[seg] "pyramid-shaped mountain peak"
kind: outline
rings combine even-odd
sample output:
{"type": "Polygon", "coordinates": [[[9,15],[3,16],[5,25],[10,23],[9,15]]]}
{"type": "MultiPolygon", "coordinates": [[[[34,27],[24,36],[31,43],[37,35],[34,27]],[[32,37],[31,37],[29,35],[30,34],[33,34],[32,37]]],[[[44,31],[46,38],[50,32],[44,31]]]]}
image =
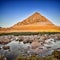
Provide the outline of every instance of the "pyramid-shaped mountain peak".
{"type": "Polygon", "coordinates": [[[19,22],[12,27],[16,27],[15,26],[27,25],[39,23],[40,25],[40,23],[43,24],[41,23],[46,24],[54,25],[52,24],[54,23],[52,23],[46,18],[39,13],[37,12],[36,12],[30,16],[26,19],[21,22],[19,22]]]}
{"type": "Polygon", "coordinates": [[[40,13],[38,12],[36,12],[33,14],[40,15],[40,13]]]}
{"type": "Polygon", "coordinates": [[[34,16],[32,17],[36,16],[35,17],[39,16],[37,17],[43,16],[38,12],[33,13],[31,16],[34,16]]]}
{"type": "Polygon", "coordinates": [[[6,32],[60,32],[60,27],[55,25],[51,22],[49,21],[51,20],[49,20],[45,17],[40,14],[41,13],[36,12],[24,20],[20,22],[19,22],[11,27],[6,29],[2,28],[0,28],[1,31],[0,32],[3,32],[1,33],[6,32]]]}

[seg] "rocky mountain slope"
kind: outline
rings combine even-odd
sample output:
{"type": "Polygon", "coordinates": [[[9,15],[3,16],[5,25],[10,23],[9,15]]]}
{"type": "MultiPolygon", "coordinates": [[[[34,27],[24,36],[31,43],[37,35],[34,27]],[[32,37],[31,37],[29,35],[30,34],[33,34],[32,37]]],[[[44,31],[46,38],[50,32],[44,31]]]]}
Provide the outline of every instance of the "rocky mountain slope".
{"type": "Polygon", "coordinates": [[[60,26],[57,26],[55,25],[49,20],[45,17],[40,14],[41,13],[36,12],[35,13],[26,19],[20,22],[19,22],[11,27],[6,29],[1,28],[3,29],[0,28],[0,31],[2,32],[6,31],[5,32],[7,31],[8,32],[60,32],[60,26]]]}

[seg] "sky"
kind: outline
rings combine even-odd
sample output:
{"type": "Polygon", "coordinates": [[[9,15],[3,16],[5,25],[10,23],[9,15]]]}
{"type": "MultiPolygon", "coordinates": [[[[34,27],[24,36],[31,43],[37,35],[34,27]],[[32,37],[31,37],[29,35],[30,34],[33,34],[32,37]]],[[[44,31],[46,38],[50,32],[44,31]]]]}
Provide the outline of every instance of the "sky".
{"type": "Polygon", "coordinates": [[[33,14],[33,13],[38,12],[42,15],[46,17],[47,18],[56,25],[60,26],[60,1],[58,0],[0,0],[0,27],[10,27],[19,22],[22,21],[33,14]]]}

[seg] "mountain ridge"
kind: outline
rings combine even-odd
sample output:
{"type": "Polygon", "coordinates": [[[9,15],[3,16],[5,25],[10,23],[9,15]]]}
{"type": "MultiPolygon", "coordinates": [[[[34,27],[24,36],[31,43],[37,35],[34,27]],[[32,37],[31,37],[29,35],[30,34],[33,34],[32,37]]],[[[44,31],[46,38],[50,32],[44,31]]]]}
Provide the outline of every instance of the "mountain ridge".
{"type": "Polygon", "coordinates": [[[46,18],[39,13],[37,12],[34,13],[34,14],[30,16],[26,19],[21,22],[19,22],[13,26],[18,25],[25,25],[34,24],[40,22],[49,22],[49,24],[55,25],[46,18]]]}
{"type": "Polygon", "coordinates": [[[60,32],[60,26],[57,26],[55,25],[49,20],[45,17],[40,14],[41,13],[36,12],[35,13],[22,21],[15,24],[9,28],[0,28],[0,32],[60,32]]]}

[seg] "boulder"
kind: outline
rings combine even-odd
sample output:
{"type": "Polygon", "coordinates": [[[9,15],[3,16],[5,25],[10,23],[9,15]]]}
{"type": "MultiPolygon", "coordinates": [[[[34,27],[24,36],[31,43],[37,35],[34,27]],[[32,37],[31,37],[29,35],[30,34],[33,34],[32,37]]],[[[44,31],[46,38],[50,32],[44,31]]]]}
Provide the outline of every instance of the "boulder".
{"type": "Polygon", "coordinates": [[[37,41],[33,41],[31,44],[31,48],[34,49],[40,46],[40,43],[37,41]]]}
{"type": "Polygon", "coordinates": [[[10,49],[10,46],[3,46],[2,48],[5,50],[10,49]]]}

